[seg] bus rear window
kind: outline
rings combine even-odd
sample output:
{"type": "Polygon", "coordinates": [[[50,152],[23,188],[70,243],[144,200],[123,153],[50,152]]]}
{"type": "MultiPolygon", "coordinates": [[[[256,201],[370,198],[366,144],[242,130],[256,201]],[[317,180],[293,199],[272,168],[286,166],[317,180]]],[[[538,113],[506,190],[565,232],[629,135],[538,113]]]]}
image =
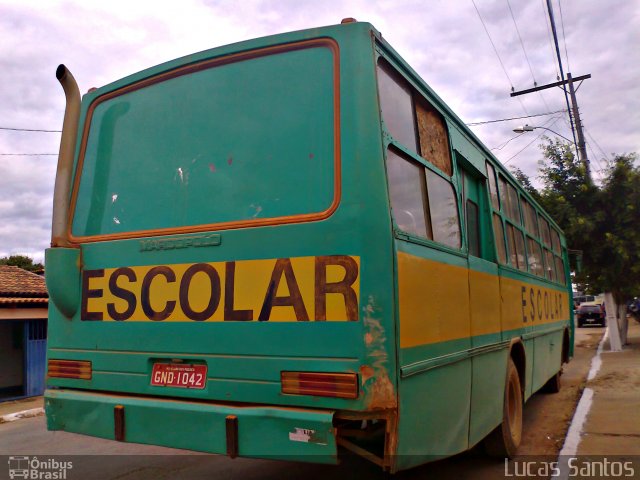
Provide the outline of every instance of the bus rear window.
{"type": "Polygon", "coordinates": [[[86,121],[90,123],[76,196],[72,232],[76,237],[221,224],[232,222],[248,223],[268,219],[326,212],[338,201],[334,182],[338,167],[334,142],[336,120],[338,116],[334,81],[335,65],[332,49],[318,41],[316,46],[261,55],[239,61],[222,62],[210,61],[201,69],[192,68],[188,73],[149,81],[139,88],[124,87],[121,94],[108,94],[98,98],[90,108],[86,121]]]}

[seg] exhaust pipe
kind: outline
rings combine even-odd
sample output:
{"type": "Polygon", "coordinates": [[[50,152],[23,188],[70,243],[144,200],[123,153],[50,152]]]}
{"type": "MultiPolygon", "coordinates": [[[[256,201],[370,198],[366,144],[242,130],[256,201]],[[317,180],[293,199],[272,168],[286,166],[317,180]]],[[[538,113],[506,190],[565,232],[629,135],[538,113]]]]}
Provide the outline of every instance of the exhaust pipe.
{"type": "Polygon", "coordinates": [[[56,70],[56,77],[61,84],[66,97],[66,104],[56,175],[54,191],[51,247],[64,247],[70,245],[67,230],[69,211],[72,172],[80,112],[81,97],[76,81],[71,73],[62,63],[56,70]]]}

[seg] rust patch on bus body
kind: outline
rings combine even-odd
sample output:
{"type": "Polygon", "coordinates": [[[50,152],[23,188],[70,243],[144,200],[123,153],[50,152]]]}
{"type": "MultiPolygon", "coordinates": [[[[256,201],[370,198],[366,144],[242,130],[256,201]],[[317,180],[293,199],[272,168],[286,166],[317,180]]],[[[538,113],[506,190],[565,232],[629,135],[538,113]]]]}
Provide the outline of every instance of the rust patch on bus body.
{"type": "Polygon", "coordinates": [[[362,379],[362,384],[366,392],[366,404],[369,409],[385,409],[396,408],[397,404],[396,393],[388,373],[388,354],[385,346],[386,338],[385,330],[379,319],[373,317],[376,310],[374,299],[370,295],[368,303],[363,309],[364,340],[369,364],[361,366],[360,371],[362,379]]]}

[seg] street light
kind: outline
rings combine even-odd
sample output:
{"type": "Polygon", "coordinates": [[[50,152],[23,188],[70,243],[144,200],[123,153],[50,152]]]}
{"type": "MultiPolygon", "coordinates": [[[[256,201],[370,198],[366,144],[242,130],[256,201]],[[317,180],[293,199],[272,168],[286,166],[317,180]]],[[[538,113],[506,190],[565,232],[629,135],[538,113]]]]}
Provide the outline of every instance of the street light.
{"type": "Polygon", "coordinates": [[[523,125],[512,130],[516,133],[521,133],[530,132],[534,130],[535,129],[542,129],[547,130],[564,139],[571,144],[573,144],[573,141],[553,130],[546,127],[535,127],[528,125],[523,125]]]}

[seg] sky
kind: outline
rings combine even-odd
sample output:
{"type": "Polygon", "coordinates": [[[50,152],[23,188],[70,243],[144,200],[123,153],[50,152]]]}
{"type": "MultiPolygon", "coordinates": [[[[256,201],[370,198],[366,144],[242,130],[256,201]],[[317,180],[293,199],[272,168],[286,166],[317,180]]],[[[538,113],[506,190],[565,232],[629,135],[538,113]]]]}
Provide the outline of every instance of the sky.
{"type": "MultiPolygon", "coordinates": [[[[558,65],[551,39],[545,0],[250,0],[110,1],[0,0],[0,245],[0,256],[23,254],[42,262],[50,240],[52,201],[57,155],[59,149],[60,133],[17,131],[7,129],[61,130],[65,104],[63,91],[55,78],[56,67],[63,62],[75,76],[82,93],[154,65],[195,52],[257,37],[338,23],[347,16],[371,23],[466,124],[555,112],[567,109],[563,93],[558,87],[518,97],[509,97],[512,86],[516,91],[557,81],[558,65]]],[[[640,151],[640,0],[552,0],[564,70],[575,76],[591,74],[576,93],[586,134],[587,150],[596,181],[612,155],[640,151]]],[[[473,131],[507,167],[521,168],[537,184],[542,135],[555,135],[542,129],[519,135],[511,130],[524,124],[549,128],[565,137],[572,137],[566,113],[559,113],[471,126],[473,131]]]]}

